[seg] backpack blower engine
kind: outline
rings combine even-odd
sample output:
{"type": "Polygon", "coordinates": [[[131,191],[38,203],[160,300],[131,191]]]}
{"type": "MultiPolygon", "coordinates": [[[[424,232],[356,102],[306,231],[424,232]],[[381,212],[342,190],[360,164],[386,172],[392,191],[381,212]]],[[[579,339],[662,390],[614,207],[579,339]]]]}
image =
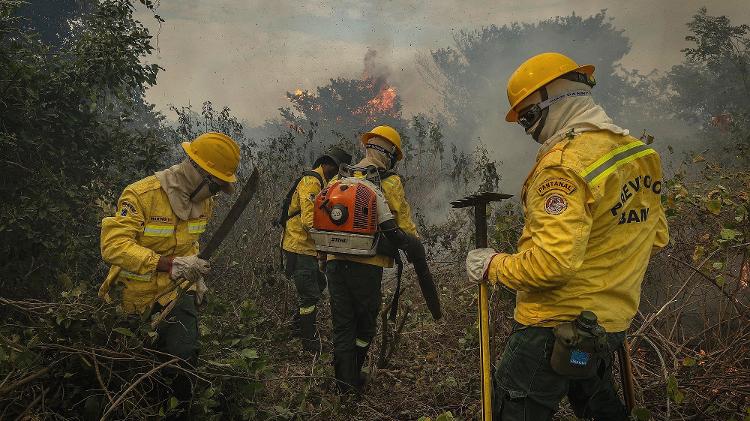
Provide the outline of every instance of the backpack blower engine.
{"type": "Polygon", "coordinates": [[[376,187],[366,180],[356,179],[338,180],[322,190],[315,200],[313,228],[310,232],[318,251],[334,254],[341,254],[361,256],[373,256],[377,255],[378,235],[378,194],[374,191],[376,187]]]}
{"type": "Polygon", "coordinates": [[[364,178],[346,177],[332,183],[321,191],[315,199],[313,227],[310,231],[318,252],[342,255],[369,257],[377,255],[389,255],[398,259],[398,249],[404,250],[409,261],[413,264],[423,296],[434,319],[440,319],[442,315],[440,305],[439,296],[427,263],[424,247],[418,238],[403,231],[398,225],[381,190],[372,182],[364,178]]]}

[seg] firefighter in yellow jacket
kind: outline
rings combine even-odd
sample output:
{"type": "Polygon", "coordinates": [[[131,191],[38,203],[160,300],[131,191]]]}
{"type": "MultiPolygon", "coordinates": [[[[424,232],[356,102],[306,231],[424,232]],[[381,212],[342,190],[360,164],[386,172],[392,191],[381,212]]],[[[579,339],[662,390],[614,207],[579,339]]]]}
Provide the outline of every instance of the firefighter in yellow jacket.
{"type": "Polygon", "coordinates": [[[494,419],[510,420],[551,419],[561,399],[567,395],[577,417],[625,421],[628,416],[614,389],[611,374],[612,351],[620,346],[639,305],[641,285],[652,252],[668,245],[668,231],[661,200],[664,184],[660,159],[656,151],[616,125],[591,98],[594,66],[580,66],[566,56],[555,53],[544,53],[527,60],[509,78],[507,90],[510,107],[505,120],[518,123],[541,145],[535,165],[523,186],[522,195],[525,223],[516,254],[503,254],[490,249],[472,250],[467,257],[467,270],[471,279],[499,283],[516,290],[515,329],[508,342],[495,375],[494,419]],[[607,349],[592,357],[599,369],[589,378],[572,378],[553,369],[549,361],[555,340],[554,326],[576,319],[585,310],[593,312],[606,332],[607,349]]]}
{"type": "MultiPolygon", "coordinates": [[[[394,267],[394,257],[380,254],[370,257],[340,255],[329,256],[326,269],[331,305],[333,332],[335,378],[340,392],[358,391],[362,385],[361,372],[372,340],[376,331],[376,321],[381,302],[381,287],[383,268],[394,267]]],[[[406,199],[401,178],[392,171],[397,162],[403,158],[400,134],[390,126],[379,126],[362,135],[361,139],[365,149],[365,158],[354,166],[358,168],[375,167],[380,171],[380,186],[397,226],[407,234],[416,237],[416,226],[412,220],[410,207],[406,199]]]]}
{"type": "Polygon", "coordinates": [[[325,276],[319,270],[315,244],[309,233],[313,225],[313,211],[315,198],[328,181],[337,174],[341,165],[351,163],[352,156],[342,149],[334,146],[330,148],[313,163],[313,170],[304,172],[296,181],[282,209],[283,214],[278,222],[284,229],[282,243],[286,275],[293,280],[297,291],[298,307],[294,317],[294,330],[301,338],[304,351],[320,353],[321,347],[316,325],[318,311],[317,305],[326,286],[325,276]]]}
{"type": "MultiPolygon", "coordinates": [[[[127,186],[120,197],[115,215],[102,219],[101,252],[104,260],[112,266],[99,291],[99,296],[109,302],[112,298],[112,291],[121,287],[122,308],[128,312],[137,314],[159,311],[177,298],[176,283],[182,281],[184,286],[193,281],[189,292],[182,297],[168,316],[157,328],[158,338],[156,347],[163,352],[177,356],[194,364],[198,350],[198,323],[196,305],[200,303],[206,289],[202,278],[209,271],[209,263],[198,257],[198,239],[205,229],[212,212],[213,196],[221,191],[231,193],[240,157],[240,149],[233,139],[221,133],[205,133],[191,142],[183,142],[182,146],[188,156],[183,162],[127,186]]],[[[186,402],[191,395],[189,378],[177,375],[172,384],[176,398],[186,402]]]]}

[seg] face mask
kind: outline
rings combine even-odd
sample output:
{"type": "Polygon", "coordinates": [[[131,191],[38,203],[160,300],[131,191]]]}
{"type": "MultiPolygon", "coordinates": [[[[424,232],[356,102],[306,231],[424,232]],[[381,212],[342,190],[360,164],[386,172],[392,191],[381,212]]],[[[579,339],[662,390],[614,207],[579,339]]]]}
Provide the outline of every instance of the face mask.
{"type": "Polygon", "coordinates": [[[193,202],[198,203],[208,198],[217,194],[221,191],[221,186],[210,174],[204,174],[201,182],[193,191],[188,198],[193,202]]]}
{"type": "Polygon", "coordinates": [[[389,160],[389,165],[388,170],[392,169],[395,165],[397,161],[396,147],[394,146],[392,152],[383,147],[379,145],[373,143],[369,143],[364,147],[367,149],[372,149],[377,151],[381,153],[386,156],[389,160]]]}
{"type": "Polygon", "coordinates": [[[538,142],[549,112],[549,107],[553,104],[563,99],[570,97],[578,97],[592,94],[588,91],[578,91],[568,92],[548,99],[548,94],[546,88],[542,87],[539,91],[543,101],[527,107],[519,113],[518,119],[518,123],[525,129],[526,133],[531,135],[538,142]]]}

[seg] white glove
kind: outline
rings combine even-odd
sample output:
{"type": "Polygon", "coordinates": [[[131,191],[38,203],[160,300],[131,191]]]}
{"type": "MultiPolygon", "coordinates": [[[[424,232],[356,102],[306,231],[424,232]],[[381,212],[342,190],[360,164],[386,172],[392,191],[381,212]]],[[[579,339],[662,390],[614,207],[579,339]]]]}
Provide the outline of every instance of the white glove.
{"type": "Polygon", "coordinates": [[[493,257],[498,254],[493,248],[482,248],[480,249],[475,249],[468,252],[466,259],[466,264],[467,274],[470,280],[478,283],[485,279],[485,275],[493,257]]]}
{"type": "Polygon", "coordinates": [[[210,268],[209,262],[200,258],[196,255],[191,256],[175,257],[172,263],[172,267],[170,271],[170,278],[175,281],[182,279],[197,282],[202,280],[203,276],[209,272],[210,268]]]}
{"type": "Polygon", "coordinates": [[[196,305],[200,306],[203,303],[205,294],[208,290],[208,289],[204,281],[201,276],[201,279],[195,283],[195,299],[196,305]]]}

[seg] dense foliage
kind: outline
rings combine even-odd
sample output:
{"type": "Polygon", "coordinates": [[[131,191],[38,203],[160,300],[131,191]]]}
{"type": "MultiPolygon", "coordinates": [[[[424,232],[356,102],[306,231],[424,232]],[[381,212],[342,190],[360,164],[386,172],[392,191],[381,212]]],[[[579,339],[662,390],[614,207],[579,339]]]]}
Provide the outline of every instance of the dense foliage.
{"type": "Polygon", "coordinates": [[[141,59],[152,51],[148,32],[132,15],[133,9],[130,3],[112,0],[92,3],[90,9],[69,22],[71,29],[68,37],[49,44],[40,41],[33,32],[24,29],[24,18],[15,14],[18,2],[0,1],[0,74],[4,75],[0,85],[0,148],[2,152],[0,192],[6,199],[0,205],[0,267],[4,294],[21,296],[40,293],[59,282],[68,287],[82,280],[89,280],[98,264],[99,258],[96,242],[99,220],[106,211],[100,205],[108,200],[127,183],[160,165],[166,146],[161,116],[142,100],[145,89],[156,82],[158,66],[144,64],[141,59]]]}
{"type": "MultiPolygon", "coordinates": [[[[488,145],[497,143],[487,134],[504,123],[496,110],[505,77],[517,63],[506,58],[552,49],[585,52],[581,59],[597,64],[600,94],[612,115],[644,116],[663,127],[682,126],[700,152],[656,138],[671,179],[665,197],[673,243],[654,259],[644,285],[643,303],[631,330],[640,419],[747,419],[750,377],[748,318],[750,180],[743,148],[750,142],[748,90],[749,29],[701,9],[690,22],[685,61],[664,74],[645,76],[619,69],[616,63],[629,51],[629,40],[603,12],[590,17],[571,16],[457,33],[455,46],[434,51],[424,70],[443,98],[446,117],[404,115],[397,89],[375,65],[360,79],[336,78],[315,90],[288,92],[289,106],[261,129],[246,128],[230,109],[205,101],[199,110],[175,105],[171,124],[143,100],[143,92],[157,81],[158,65],[146,63],[152,48],[149,34],[133,16],[132,2],[112,0],[81,2],[63,1],[37,10],[15,1],[0,0],[0,145],[2,151],[0,191],[7,199],[0,204],[0,317],[0,418],[53,419],[143,418],[173,413],[177,405],[160,368],[177,366],[151,348],[155,333],[141,319],[125,316],[116,305],[104,305],[95,295],[103,270],[98,248],[98,226],[125,185],[183,156],[174,144],[209,130],[226,132],[242,143],[241,184],[255,167],[262,174],[256,196],[212,262],[209,304],[201,310],[202,351],[198,365],[187,369],[197,389],[192,411],[198,419],[372,419],[470,419],[478,414],[479,386],[475,288],[464,281],[463,257],[474,241],[470,212],[449,209],[447,201],[478,190],[498,190],[508,169],[527,171],[523,162],[497,163],[488,145]],[[327,304],[322,306],[324,353],[317,358],[300,353],[289,329],[295,289],[278,271],[278,230],[270,225],[288,185],[329,144],[340,144],[361,158],[357,135],[378,123],[392,124],[403,133],[406,159],[398,165],[444,302],[444,322],[432,322],[407,269],[398,321],[381,319],[370,362],[367,395],[360,401],[341,399],[332,392],[327,304]],[[494,129],[480,133],[473,128],[488,124],[494,129]],[[482,133],[481,142],[466,142],[482,133]]],[[[492,208],[492,243],[499,250],[512,251],[523,223],[516,201],[492,208]]],[[[513,308],[511,292],[496,288],[492,298],[493,352],[499,354],[509,332],[513,308]]],[[[220,196],[214,228],[235,197],[220,196]]],[[[394,273],[385,271],[384,303],[395,289],[394,273]]],[[[563,402],[559,417],[571,417],[570,408],[563,402]]]]}

